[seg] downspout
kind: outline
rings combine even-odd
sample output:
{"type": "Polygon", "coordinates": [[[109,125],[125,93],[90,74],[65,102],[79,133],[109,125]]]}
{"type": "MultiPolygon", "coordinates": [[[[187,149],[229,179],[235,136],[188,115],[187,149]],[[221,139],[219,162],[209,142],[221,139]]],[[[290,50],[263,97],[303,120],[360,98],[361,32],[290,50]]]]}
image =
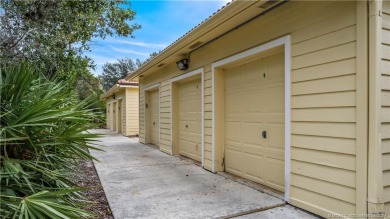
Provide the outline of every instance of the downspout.
{"type": "Polygon", "coordinates": [[[382,11],[382,0],[370,0],[369,3],[369,132],[368,155],[368,213],[377,213],[384,212],[383,182],[382,177],[383,173],[382,168],[381,135],[381,89],[380,84],[381,74],[380,70],[381,52],[381,43],[382,19],[381,15],[382,11]]]}

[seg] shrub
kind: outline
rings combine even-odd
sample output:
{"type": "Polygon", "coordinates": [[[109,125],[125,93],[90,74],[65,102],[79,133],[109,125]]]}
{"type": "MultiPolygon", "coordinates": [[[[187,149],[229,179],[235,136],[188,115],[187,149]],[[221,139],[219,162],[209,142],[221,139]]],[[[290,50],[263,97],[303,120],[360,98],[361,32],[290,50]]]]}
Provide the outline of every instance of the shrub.
{"type": "Polygon", "coordinates": [[[95,126],[93,122],[95,117],[91,109],[87,109],[88,101],[80,102],[76,93],[68,89],[65,83],[53,80],[49,80],[43,76],[32,67],[26,64],[18,66],[8,66],[1,68],[0,73],[0,168],[0,218],[85,218],[92,215],[81,209],[82,199],[81,189],[75,188],[70,179],[73,170],[79,159],[94,159],[84,148],[97,149],[92,146],[97,135],[86,132],[95,126]]]}

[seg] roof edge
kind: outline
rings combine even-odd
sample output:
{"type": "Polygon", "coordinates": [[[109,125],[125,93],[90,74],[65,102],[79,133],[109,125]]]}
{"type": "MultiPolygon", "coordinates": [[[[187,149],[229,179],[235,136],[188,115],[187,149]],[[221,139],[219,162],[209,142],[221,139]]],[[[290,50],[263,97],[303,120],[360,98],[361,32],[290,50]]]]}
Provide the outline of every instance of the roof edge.
{"type": "MultiPolygon", "coordinates": [[[[193,28],[163,50],[156,56],[147,62],[142,66],[138,69],[130,74],[124,79],[128,80],[132,80],[144,72],[148,70],[160,62],[164,60],[177,51],[173,50],[178,50],[184,48],[187,44],[191,42],[191,37],[193,37],[200,34],[201,36],[205,34],[201,32],[207,29],[213,29],[219,25],[225,22],[222,18],[227,15],[234,16],[241,12],[242,7],[247,7],[254,4],[258,3],[258,1],[241,1],[237,0],[228,3],[212,15],[193,28]],[[243,4],[238,7],[233,7],[239,4],[243,4]]],[[[264,0],[263,4],[269,1],[268,0],[264,0]]]]}

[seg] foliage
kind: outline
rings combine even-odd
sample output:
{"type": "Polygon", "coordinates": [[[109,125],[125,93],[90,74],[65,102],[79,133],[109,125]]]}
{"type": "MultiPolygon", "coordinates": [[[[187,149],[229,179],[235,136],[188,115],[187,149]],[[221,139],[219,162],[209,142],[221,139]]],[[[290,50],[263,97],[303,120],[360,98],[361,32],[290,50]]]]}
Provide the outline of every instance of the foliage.
{"type": "Polygon", "coordinates": [[[158,55],[159,55],[159,54],[161,51],[157,52],[151,52],[153,53],[149,54],[149,57],[142,63],[144,64],[149,61],[151,60],[158,55]]]}
{"type": "Polygon", "coordinates": [[[92,146],[93,140],[97,135],[88,133],[87,130],[93,128],[94,115],[88,107],[88,101],[80,102],[75,92],[68,89],[64,82],[50,81],[28,65],[24,64],[20,66],[6,66],[0,69],[0,181],[0,218],[85,218],[91,216],[89,213],[80,209],[82,196],[79,188],[74,188],[72,182],[68,179],[79,159],[94,159],[84,148],[97,149],[92,146]]]}
{"type": "Polygon", "coordinates": [[[81,101],[86,100],[91,100],[91,104],[87,107],[90,109],[95,113],[96,117],[95,116],[95,121],[99,126],[101,128],[105,127],[105,116],[106,106],[105,102],[99,97],[103,94],[103,91],[101,87],[99,79],[92,74],[88,72],[88,73],[80,75],[79,76],[75,83],[73,87],[75,88],[78,94],[78,96],[81,101]]]}
{"type": "Polygon", "coordinates": [[[129,23],[134,19],[135,13],[130,7],[126,0],[98,0],[80,1],[58,0],[0,0],[0,59],[1,63],[19,63],[24,60],[34,63],[48,76],[59,75],[63,78],[70,79],[70,83],[74,83],[77,75],[82,73],[87,67],[93,64],[89,58],[82,56],[82,51],[91,49],[92,39],[101,38],[114,35],[121,36],[132,36],[133,31],[140,28],[139,25],[129,23]],[[79,72],[80,67],[84,70],[79,72]]]}
{"type": "Polygon", "coordinates": [[[102,68],[103,69],[103,73],[99,76],[103,89],[107,91],[108,90],[114,85],[116,84],[118,80],[123,79],[128,75],[128,73],[132,72],[139,68],[143,63],[139,60],[138,59],[134,61],[132,59],[128,58],[124,58],[122,59],[118,59],[117,62],[104,64],[102,68]]]}

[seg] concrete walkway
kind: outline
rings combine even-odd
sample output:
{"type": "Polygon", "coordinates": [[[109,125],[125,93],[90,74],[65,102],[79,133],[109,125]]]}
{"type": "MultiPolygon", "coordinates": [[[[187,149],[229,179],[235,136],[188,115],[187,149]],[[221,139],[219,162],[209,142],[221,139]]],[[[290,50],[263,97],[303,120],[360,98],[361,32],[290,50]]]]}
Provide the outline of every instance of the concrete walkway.
{"type": "Polygon", "coordinates": [[[211,173],[196,165],[184,159],[168,155],[151,146],[140,144],[136,140],[105,130],[99,129],[91,132],[105,134],[100,140],[105,152],[91,151],[91,154],[101,161],[94,163],[112,211],[116,219],[137,218],[229,218],[233,217],[244,218],[316,218],[310,214],[285,204],[284,201],[233,181],[220,175],[211,173]]]}

